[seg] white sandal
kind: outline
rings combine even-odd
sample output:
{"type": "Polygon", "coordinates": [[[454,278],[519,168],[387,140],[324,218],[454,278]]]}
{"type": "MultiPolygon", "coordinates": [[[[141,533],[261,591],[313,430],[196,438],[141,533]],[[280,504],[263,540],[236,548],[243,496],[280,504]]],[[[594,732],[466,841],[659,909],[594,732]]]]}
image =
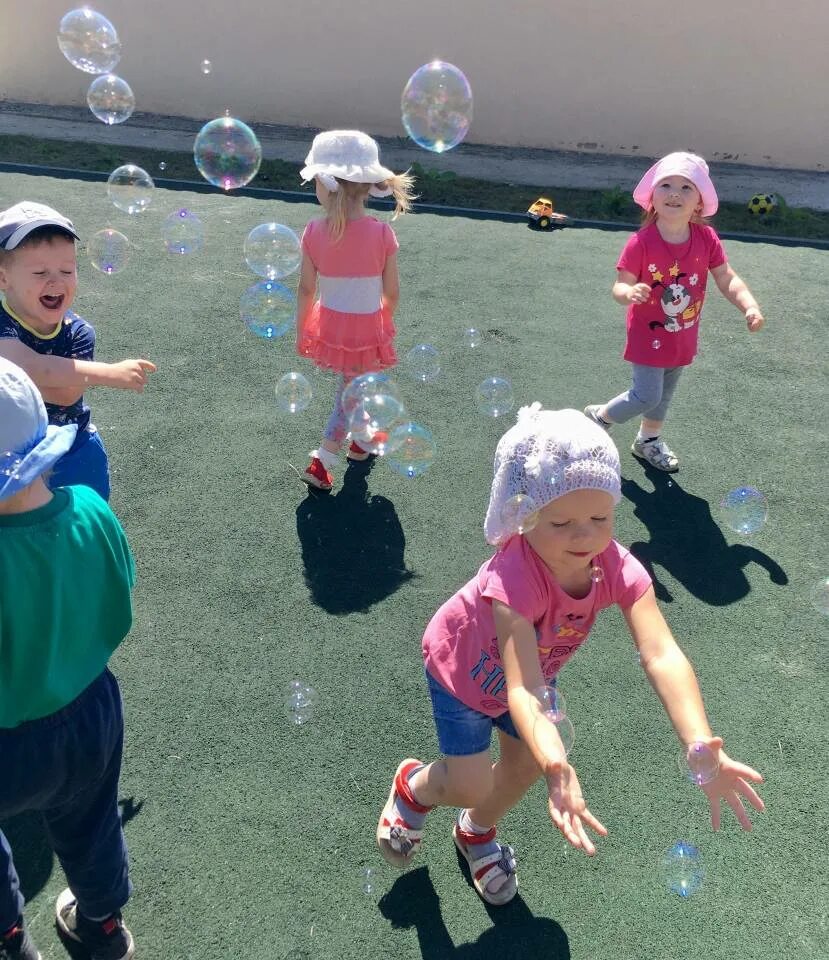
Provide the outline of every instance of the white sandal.
{"type": "Polygon", "coordinates": [[[453,828],[453,838],[456,848],[467,861],[474,886],[480,897],[486,902],[492,905],[503,905],[511,901],[517,893],[518,885],[514,852],[510,845],[498,843],[499,852],[479,857],[475,855],[475,846],[495,840],[496,828],[492,827],[486,834],[477,834],[463,831],[456,822],[453,828]],[[487,890],[488,884],[499,875],[508,877],[502,886],[493,894],[487,890]]]}
{"type": "Polygon", "coordinates": [[[392,865],[401,869],[406,869],[422,845],[423,830],[412,827],[395,812],[395,798],[402,794],[405,803],[418,812],[426,813],[433,808],[423,806],[415,801],[407,784],[408,777],[413,769],[424,766],[420,760],[410,758],[403,761],[398,767],[394,777],[388,799],[379,818],[376,836],[378,846],[384,859],[392,865]]]}

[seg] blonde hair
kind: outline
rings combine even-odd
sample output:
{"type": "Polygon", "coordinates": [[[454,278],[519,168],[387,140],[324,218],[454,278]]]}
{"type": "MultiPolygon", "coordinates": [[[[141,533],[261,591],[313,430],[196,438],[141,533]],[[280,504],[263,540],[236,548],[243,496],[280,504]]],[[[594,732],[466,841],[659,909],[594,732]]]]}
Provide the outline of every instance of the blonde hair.
{"type": "Polygon", "coordinates": [[[357,183],[337,178],[338,190],[331,193],[327,210],[327,219],[332,242],[339,242],[344,234],[350,205],[355,201],[363,203],[368,199],[370,187],[375,186],[391,190],[395,205],[392,220],[410,211],[415,195],[413,191],[414,183],[414,176],[408,172],[394,175],[390,178],[377,184],[357,183]]]}

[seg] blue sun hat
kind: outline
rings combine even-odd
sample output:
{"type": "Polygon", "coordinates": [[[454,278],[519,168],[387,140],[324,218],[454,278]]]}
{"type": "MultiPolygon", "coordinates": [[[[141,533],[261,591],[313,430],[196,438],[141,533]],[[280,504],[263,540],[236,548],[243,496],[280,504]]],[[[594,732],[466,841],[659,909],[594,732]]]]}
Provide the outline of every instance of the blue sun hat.
{"type": "Polygon", "coordinates": [[[42,397],[29,376],[19,367],[0,356],[0,501],[6,500],[30,484],[69,450],[77,435],[77,425],[54,426],[49,424],[42,397]]]}

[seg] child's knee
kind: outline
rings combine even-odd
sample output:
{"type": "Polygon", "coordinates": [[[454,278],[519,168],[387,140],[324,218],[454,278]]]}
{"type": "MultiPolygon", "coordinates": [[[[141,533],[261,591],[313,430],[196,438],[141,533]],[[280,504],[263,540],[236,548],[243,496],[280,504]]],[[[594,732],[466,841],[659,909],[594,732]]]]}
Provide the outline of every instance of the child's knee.
{"type": "Polygon", "coordinates": [[[494,784],[492,768],[488,754],[486,759],[472,763],[453,763],[451,757],[447,761],[448,780],[451,785],[450,789],[458,805],[472,807],[482,802],[490,795],[494,784]]]}

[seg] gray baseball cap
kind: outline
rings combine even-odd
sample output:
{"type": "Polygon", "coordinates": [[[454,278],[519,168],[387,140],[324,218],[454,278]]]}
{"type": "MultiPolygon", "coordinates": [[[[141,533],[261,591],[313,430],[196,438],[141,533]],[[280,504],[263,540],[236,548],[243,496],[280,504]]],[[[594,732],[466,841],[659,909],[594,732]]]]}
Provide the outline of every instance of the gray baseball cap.
{"type": "Polygon", "coordinates": [[[25,238],[34,230],[46,226],[53,226],[61,228],[71,234],[75,239],[80,240],[72,222],[53,209],[45,205],[29,201],[24,201],[0,212],[0,248],[9,251],[16,249],[25,238]]]}

